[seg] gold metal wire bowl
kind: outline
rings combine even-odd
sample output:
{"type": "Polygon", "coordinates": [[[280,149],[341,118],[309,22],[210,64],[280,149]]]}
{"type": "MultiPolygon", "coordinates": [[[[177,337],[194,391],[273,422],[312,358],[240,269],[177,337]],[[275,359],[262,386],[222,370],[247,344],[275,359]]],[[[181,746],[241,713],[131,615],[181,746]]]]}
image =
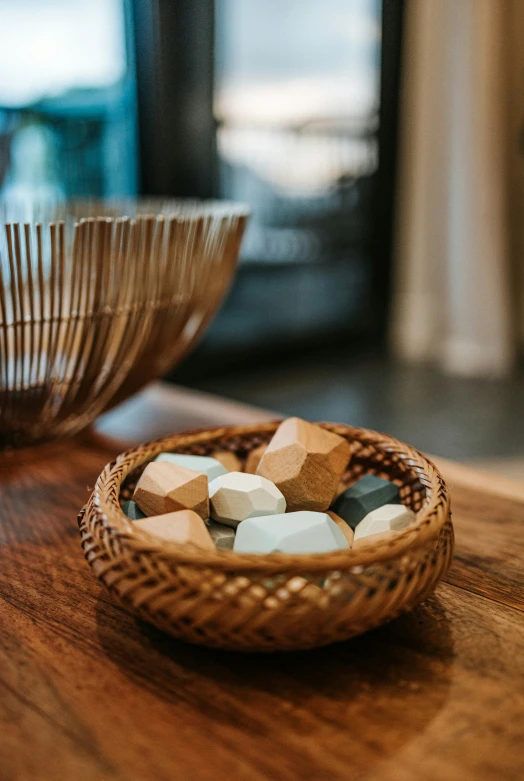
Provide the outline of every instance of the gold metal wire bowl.
{"type": "Polygon", "coordinates": [[[350,441],[353,455],[343,481],[349,485],[367,472],[393,480],[400,488],[401,501],[417,513],[415,522],[394,539],[378,543],[371,548],[312,555],[247,555],[227,551],[205,552],[190,546],[163,543],[135,528],[119,508],[131,493],[146,464],[162,450],[204,455],[223,450],[234,452],[243,463],[251,450],[269,441],[279,423],[269,423],[256,426],[219,428],[171,436],[127,451],[104,469],[85,508],[78,515],[84,555],[96,576],[122,606],[143,619],[181,639],[214,647],[248,651],[264,651],[305,649],[344,640],[379,625],[412,608],[432,590],[450,566],[454,544],[448,489],[436,467],[416,450],[386,435],[343,425],[321,424],[350,441]]]}
{"type": "Polygon", "coordinates": [[[85,427],[107,407],[120,401],[172,367],[197,340],[213,316],[232,279],[246,220],[246,208],[226,202],[135,201],[34,206],[30,209],[9,205],[0,206],[0,323],[0,448],[14,447],[71,434],[85,427]]]}

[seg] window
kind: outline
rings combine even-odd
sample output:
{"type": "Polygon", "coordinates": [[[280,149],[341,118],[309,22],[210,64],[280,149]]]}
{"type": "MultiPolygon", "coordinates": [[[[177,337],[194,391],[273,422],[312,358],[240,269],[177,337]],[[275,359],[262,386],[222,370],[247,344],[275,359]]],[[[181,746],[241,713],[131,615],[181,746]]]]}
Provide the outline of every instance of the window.
{"type": "Polygon", "coordinates": [[[247,355],[246,350],[269,348],[272,353],[373,329],[377,325],[378,289],[378,210],[380,166],[382,21],[384,12],[379,0],[229,0],[215,0],[215,55],[213,109],[216,122],[219,196],[246,202],[253,208],[235,286],[225,306],[206,337],[210,355],[221,350],[247,355]]]}
{"type": "Polygon", "coordinates": [[[134,77],[129,36],[129,13],[125,0],[2,0],[0,7],[0,196],[11,199],[60,198],[83,196],[131,195],[137,190],[137,169],[134,77]]]}
{"type": "Polygon", "coordinates": [[[285,357],[311,345],[379,331],[387,308],[401,31],[403,1],[359,0],[178,0],[3,0],[0,4],[0,195],[16,198],[131,195],[215,196],[248,202],[252,214],[234,287],[193,362],[208,369],[231,358],[242,363],[266,348],[285,357]]]}
{"type": "Polygon", "coordinates": [[[216,0],[216,68],[214,110],[217,121],[220,194],[229,198],[246,201],[252,205],[253,215],[243,254],[244,260],[275,262],[318,262],[345,255],[365,236],[366,208],[358,208],[366,198],[365,180],[376,172],[378,161],[377,138],[380,78],[380,3],[376,0],[264,0],[216,0]]]}

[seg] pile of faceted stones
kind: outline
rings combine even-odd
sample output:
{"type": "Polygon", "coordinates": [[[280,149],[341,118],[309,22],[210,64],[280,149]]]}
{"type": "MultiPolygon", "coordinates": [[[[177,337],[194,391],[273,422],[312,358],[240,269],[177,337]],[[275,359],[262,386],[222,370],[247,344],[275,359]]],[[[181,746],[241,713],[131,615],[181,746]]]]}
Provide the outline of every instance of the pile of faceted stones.
{"type": "Polygon", "coordinates": [[[415,519],[414,513],[400,503],[399,490],[395,484],[372,475],[365,476],[347,489],[340,482],[350,460],[350,446],[345,439],[323,428],[297,418],[289,418],[280,425],[269,444],[250,452],[243,472],[240,463],[232,453],[216,453],[213,458],[164,452],[147,465],[135,488],[133,499],[124,503],[123,510],[137,527],[164,540],[184,544],[189,543],[207,549],[231,549],[238,552],[263,554],[277,552],[293,554],[320,553],[343,549],[363,547],[396,535],[415,519]]]}

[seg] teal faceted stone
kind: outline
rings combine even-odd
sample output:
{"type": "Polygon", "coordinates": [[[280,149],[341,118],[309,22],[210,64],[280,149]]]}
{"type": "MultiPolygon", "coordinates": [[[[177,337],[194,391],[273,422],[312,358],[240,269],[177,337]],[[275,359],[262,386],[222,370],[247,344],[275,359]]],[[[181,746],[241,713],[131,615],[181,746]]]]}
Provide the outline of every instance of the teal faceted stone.
{"type": "Polygon", "coordinates": [[[146,518],[146,516],[140,509],[137,503],[132,500],[127,500],[122,506],[122,510],[129,519],[134,521],[146,518]]]}
{"type": "Polygon", "coordinates": [[[229,526],[220,523],[212,519],[208,519],[205,523],[217,549],[220,550],[232,550],[233,548],[235,537],[235,530],[229,526]]]}
{"type": "Polygon", "coordinates": [[[387,504],[400,504],[399,488],[394,483],[372,475],[366,475],[347,489],[337,498],[332,506],[332,510],[342,518],[353,529],[371,512],[387,504]]]}

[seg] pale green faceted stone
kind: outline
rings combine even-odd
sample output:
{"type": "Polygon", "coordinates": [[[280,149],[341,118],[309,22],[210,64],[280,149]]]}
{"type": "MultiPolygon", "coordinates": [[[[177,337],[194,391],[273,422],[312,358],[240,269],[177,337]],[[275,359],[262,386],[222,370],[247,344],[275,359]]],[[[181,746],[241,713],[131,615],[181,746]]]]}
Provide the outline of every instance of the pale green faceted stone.
{"type": "Polygon", "coordinates": [[[158,461],[167,461],[205,475],[208,477],[209,482],[220,476],[228,473],[228,470],[216,459],[211,457],[171,453],[161,453],[153,460],[158,461]]]}
{"type": "Polygon", "coordinates": [[[396,504],[387,504],[372,511],[356,526],[355,530],[354,539],[357,540],[361,538],[383,532],[392,531],[401,531],[415,519],[415,513],[410,509],[402,505],[396,504]]]}
{"type": "Polygon", "coordinates": [[[234,547],[235,552],[264,554],[276,552],[299,554],[322,553],[349,548],[349,543],[337,524],[325,513],[309,511],[298,511],[276,515],[249,518],[238,524],[234,547]]]}
{"type": "Polygon", "coordinates": [[[235,537],[235,532],[233,528],[217,522],[212,519],[208,519],[206,523],[209,533],[214,542],[217,549],[220,550],[232,550],[233,548],[235,537]]]}

